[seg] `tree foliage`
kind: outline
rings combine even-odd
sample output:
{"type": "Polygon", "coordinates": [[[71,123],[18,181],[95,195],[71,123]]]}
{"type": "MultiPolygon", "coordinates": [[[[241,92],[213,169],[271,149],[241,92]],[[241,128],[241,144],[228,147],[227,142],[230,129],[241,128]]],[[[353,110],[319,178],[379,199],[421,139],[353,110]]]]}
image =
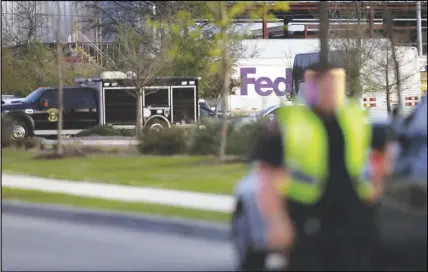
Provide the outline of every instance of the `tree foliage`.
{"type": "MultiPolygon", "coordinates": [[[[195,19],[195,14],[185,10],[179,11],[176,16],[177,20],[176,24],[170,26],[171,32],[178,37],[171,40],[179,42],[172,43],[171,53],[179,58],[183,58],[180,54],[180,48],[184,45],[180,42],[185,37],[190,39],[184,41],[195,44],[200,39],[207,39],[208,41],[204,48],[208,50],[205,55],[205,66],[202,70],[212,77],[206,77],[215,81],[220,88],[214,91],[216,95],[220,95],[222,99],[223,120],[221,130],[221,137],[218,156],[220,161],[225,160],[227,141],[227,124],[226,119],[227,101],[226,97],[231,91],[233,69],[237,59],[240,57],[233,49],[235,45],[239,45],[244,36],[238,30],[235,23],[235,19],[239,16],[244,14],[253,18],[261,18],[267,14],[268,10],[288,10],[288,2],[275,2],[271,5],[245,1],[239,2],[209,1],[202,4],[199,8],[199,13],[195,19]]],[[[209,86],[217,86],[213,84],[209,86]]]]}
{"type": "Polygon", "coordinates": [[[2,27],[2,43],[8,45],[24,45],[35,41],[40,34],[43,28],[46,24],[46,18],[43,12],[43,3],[39,1],[15,1],[12,3],[13,12],[10,11],[2,13],[3,18],[2,27]]]}
{"type": "MultiPolygon", "coordinates": [[[[2,92],[21,96],[26,95],[35,89],[41,86],[57,86],[57,73],[56,54],[55,49],[48,46],[36,40],[36,41],[18,47],[2,48],[2,92]]],[[[63,79],[65,85],[72,85],[74,78],[92,76],[100,71],[100,67],[95,66],[83,63],[63,63],[63,79]]]]}

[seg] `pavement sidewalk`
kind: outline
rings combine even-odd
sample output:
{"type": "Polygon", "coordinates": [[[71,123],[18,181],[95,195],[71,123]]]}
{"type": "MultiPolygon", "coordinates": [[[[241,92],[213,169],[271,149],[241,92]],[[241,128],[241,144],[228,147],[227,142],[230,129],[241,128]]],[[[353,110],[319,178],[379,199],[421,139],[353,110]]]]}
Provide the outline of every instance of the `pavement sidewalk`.
{"type": "Polygon", "coordinates": [[[177,207],[228,213],[232,211],[234,203],[234,199],[232,196],[183,191],[131,186],[108,184],[79,181],[58,180],[54,179],[11,174],[2,174],[2,187],[35,190],[46,192],[67,194],[71,195],[111,200],[133,202],[138,202],[165,205],[177,207]]]}

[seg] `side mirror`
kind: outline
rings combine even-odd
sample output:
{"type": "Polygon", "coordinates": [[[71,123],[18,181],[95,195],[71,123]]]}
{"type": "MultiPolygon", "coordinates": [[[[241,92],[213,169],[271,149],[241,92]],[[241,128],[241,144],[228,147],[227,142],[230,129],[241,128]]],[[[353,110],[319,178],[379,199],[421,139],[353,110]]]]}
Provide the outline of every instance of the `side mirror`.
{"type": "Polygon", "coordinates": [[[41,110],[42,109],[48,108],[49,104],[48,105],[48,100],[44,99],[41,99],[40,102],[39,106],[41,110]]]}

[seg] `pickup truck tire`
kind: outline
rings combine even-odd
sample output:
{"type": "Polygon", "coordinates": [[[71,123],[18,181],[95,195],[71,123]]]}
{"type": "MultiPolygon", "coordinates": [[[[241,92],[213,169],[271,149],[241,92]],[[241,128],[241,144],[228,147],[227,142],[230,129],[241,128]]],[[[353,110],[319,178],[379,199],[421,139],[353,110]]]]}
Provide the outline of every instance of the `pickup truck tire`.
{"type": "Polygon", "coordinates": [[[164,120],[160,118],[155,118],[151,120],[144,126],[145,133],[146,132],[160,132],[164,130],[165,128],[169,128],[169,127],[168,123],[164,120]]]}
{"type": "Polygon", "coordinates": [[[15,141],[18,141],[26,139],[29,136],[30,132],[27,125],[26,124],[23,120],[15,120],[13,123],[11,133],[11,139],[15,141]]]}

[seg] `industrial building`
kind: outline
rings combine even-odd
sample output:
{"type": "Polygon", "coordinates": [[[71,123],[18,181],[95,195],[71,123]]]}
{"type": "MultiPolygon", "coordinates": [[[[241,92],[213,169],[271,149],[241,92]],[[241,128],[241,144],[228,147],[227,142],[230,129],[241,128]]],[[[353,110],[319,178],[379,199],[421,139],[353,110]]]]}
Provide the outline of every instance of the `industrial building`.
{"type": "MultiPolygon", "coordinates": [[[[23,4],[34,3],[33,12],[42,19],[37,28],[37,35],[44,43],[52,43],[56,41],[55,31],[56,21],[60,18],[60,42],[69,43],[76,43],[75,47],[81,47],[82,51],[95,58],[99,58],[100,52],[111,44],[115,37],[114,33],[105,27],[92,28],[95,17],[100,22],[100,26],[105,25],[106,20],[116,19],[130,21],[142,20],[128,12],[121,12],[116,1],[45,1],[2,1],[2,23],[3,31],[16,34],[29,23],[22,19],[23,4]],[[96,3],[98,10],[111,11],[110,15],[106,17],[107,12],[94,14],[94,10],[87,8],[87,3],[96,3]],[[111,18],[113,14],[121,18],[111,18]],[[88,24],[88,20],[92,20],[92,25],[88,24]]],[[[357,25],[366,29],[366,36],[372,38],[379,38],[384,37],[383,31],[385,22],[384,17],[386,8],[392,11],[394,29],[398,36],[398,42],[402,45],[419,47],[417,31],[418,22],[417,9],[417,1],[329,1],[331,33],[336,35],[349,28],[357,25]]],[[[272,12],[276,19],[261,18],[256,20],[247,18],[243,15],[236,21],[256,24],[260,26],[251,32],[254,39],[298,39],[317,38],[319,20],[317,16],[319,5],[319,1],[292,1],[288,12],[272,12]]],[[[422,49],[421,55],[426,55],[427,49],[427,1],[420,1],[420,22],[422,49]]],[[[153,3],[149,1],[125,2],[128,6],[135,2],[141,7],[147,6],[147,13],[152,12],[153,3]]],[[[2,34],[3,42],[7,41],[2,34]]],[[[268,9],[266,15],[270,13],[268,9]]],[[[88,60],[89,56],[84,59],[88,60]]]]}

